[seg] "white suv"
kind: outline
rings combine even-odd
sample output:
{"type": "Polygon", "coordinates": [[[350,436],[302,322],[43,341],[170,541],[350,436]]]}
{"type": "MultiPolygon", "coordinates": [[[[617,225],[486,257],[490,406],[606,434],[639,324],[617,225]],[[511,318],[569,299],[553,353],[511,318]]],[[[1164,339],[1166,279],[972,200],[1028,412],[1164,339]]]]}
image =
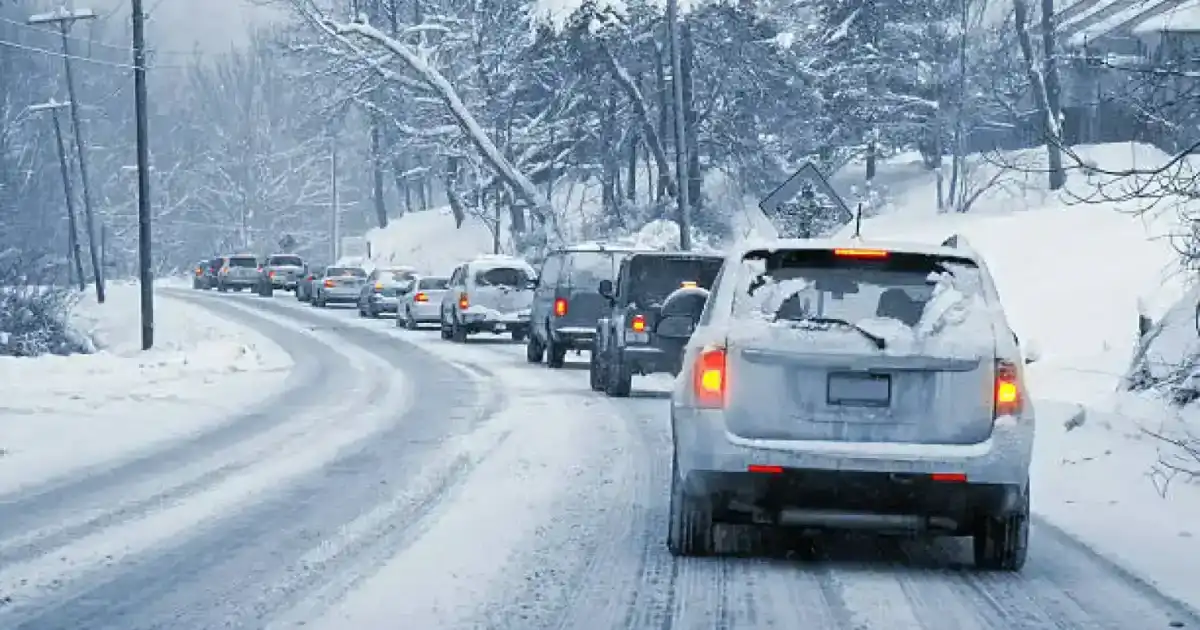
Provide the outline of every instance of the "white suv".
{"type": "Polygon", "coordinates": [[[510,333],[514,341],[523,341],[529,333],[530,314],[537,274],[529,263],[519,258],[495,255],[482,257],[460,264],[450,276],[449,285],[442,298],[439,315],[442,338],[463,342],[469,334],[484,332],[497,333],[510,333]]]}
{"type": "Polygon", "coordinates": [[[992,280],[980,258],[953,238],[939,246],[811,240],[783,240],[738,249],[728,256],[688,345],[671,400],[673,455],[668,544],[676,556],[714,553],[713,525],[719,523],[789,526],[812,530],[862,529],[884,533],[922,533],[973,537],[975,563],[984,569],[1019,570],[1024,566],[1028,542],[1030,469],[1035,416],[1025,388],[1021,350],[1007,322],[992,280]]]}

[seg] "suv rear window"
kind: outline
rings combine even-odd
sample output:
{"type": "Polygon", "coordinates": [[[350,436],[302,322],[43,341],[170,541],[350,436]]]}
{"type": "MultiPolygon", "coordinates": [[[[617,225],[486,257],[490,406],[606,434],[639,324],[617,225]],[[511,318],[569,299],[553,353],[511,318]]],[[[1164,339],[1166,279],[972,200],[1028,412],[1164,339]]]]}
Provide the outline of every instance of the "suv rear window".
{"type": "Polygon", "coordinates": [[[964,258],[895,252],[880,257],[842,256],[830,250],[758,250],[747,254],[744,258],[733,306],[735,315],[771,321],[800,322],[834,318],[855,326],[872,319],[891,319],[910,327],[918,327],[935,298],[946,305],[937,309],[940,317],[970,298],[984,299],[981,272],[973,261],[964,258]]]}
{"type": "Polygon", "coordinates": [[[475,272],[475,284],[482,287],[491,286],[500,286],[518,288],[524,288],[530,279],[526,271],[515,267],[494,267],[475,272]]]}
{"type": "Polygon", "coordinates": [[[326,276],[329,277],[357,277],[364,278],[368,275],[362,268],[339,267],[332,267],[327,269],[326,276]]]}
{"type": "Polygon", "coordinates": [[[725,259],[716,257],[639,256],[629,260],[629,286],[621,290],[627,302],[644,306],[653,306],[661,304],[669,295],[681,287],[686,282],[693,282],[700,287],[710,290],[725,259]]]}
{"type": "Polygon", "coordinates": [[[303,267],[303,262],[299,256],[280,255],[280,256],[271,256],[267,265],[274,266],[290,266],[303,267]]]}
{"type": "Polygon", "coordinates": [[[597,288],[602,280],[616,281],[621,257],[612,252],[592,251],[583,252],[571,252],[567,254],[568,261],[567,266],[568,271],[567,275],[559,280],[560,284],[568,284],[572,286],[593,289],[597,288]]]}
{"type": "Polygon", "coordinates": [[[392,269],[388,270],[381,270],[378,275],[379,282],[388,283],[398,283],[412,278],[416,275],[415,271],[407,269],[392,269]]]}
{"type": "Polygon", "coordinates": [[[230,257],[228,265],[230,267],[249,268],[258,266],[258,262],[256,258],[252,257],[230,257]]]}
{"type": "Polygon", "coordinates": [[[428,290],[443,290],[448,288],[449,284],[448,278],[439,278],[427,277],[419,279],[418,287],[419,289],[428,290]]]}

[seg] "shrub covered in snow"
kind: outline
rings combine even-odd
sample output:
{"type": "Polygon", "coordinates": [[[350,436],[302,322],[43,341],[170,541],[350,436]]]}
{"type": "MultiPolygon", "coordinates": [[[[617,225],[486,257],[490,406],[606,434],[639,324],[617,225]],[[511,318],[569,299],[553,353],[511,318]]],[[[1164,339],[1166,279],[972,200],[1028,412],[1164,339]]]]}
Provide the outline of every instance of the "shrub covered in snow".
{"type": "Polygon", "coordinates": [[[48,282],[35,273],[14,254],[0,254],[0,356],[30,357],[49,353],[62,355],[91,352],[93,348],[88,340],[71,329],[68,320],[76,295],[66,288],[48,282]]]}

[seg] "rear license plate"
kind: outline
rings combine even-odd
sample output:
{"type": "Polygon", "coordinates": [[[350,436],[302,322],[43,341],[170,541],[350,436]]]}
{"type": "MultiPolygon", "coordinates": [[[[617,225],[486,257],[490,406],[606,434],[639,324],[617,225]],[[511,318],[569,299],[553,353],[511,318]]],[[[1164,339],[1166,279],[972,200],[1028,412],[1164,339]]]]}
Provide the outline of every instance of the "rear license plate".
{"type": "Polygon", "coordinates": [[[831,405],[873,407],[886,407],[890,405],[891,393],[891,384],[890,375],[882,374],[843,372],[829,374],[827,384],[827,402],[831,405]]]}
{"type": "Polygon", "coordinates": [[[498,324],[494,327],[495,332],[505,332],[507,328],[505,324],[498,324]]]}

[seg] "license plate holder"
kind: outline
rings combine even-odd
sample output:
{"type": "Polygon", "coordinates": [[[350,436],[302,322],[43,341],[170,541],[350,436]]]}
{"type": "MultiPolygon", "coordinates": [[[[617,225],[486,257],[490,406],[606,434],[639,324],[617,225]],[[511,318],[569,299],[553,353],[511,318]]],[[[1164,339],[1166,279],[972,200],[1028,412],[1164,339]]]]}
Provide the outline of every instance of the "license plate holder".
{"type": "Polygon", "coordinates": [[[868,372],[830,372],[827,377],[827,404],[834,406],[885,408],[890,406],[892,396],[891,375],[868,372]]]}

